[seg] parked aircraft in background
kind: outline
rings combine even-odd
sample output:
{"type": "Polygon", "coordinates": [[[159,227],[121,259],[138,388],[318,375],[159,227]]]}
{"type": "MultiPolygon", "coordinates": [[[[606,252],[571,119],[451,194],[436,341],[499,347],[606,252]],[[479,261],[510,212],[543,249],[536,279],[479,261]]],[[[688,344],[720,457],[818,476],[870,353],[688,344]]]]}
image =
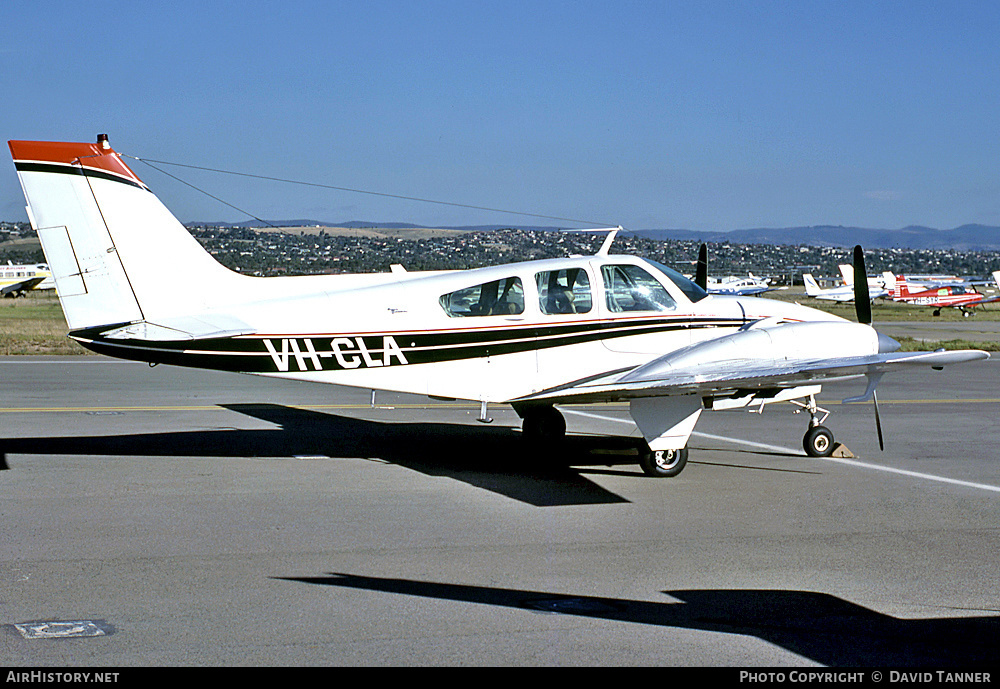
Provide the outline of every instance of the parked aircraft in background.
{"type": "MultiPolygon", "coordinates": [[[[978,291],[972,283],[962,284],[952,284],[929,288],[914,287],[907,277],[894,275],[888,271],[885,275],[889,297],[894,301],[934,307],[933,316],[939,316],[942,308],[950,307],[960,309],[965,317],[973,315],[975,307],[1000,300],[1000,295],[990,296],[978,291]]],[[[1000,271],[992,272],[993,284],[1000,288],[1000,271]]]]}
{"type": "MultiPolygon", "coordinates": [[[[803,278],[807,295],[813,298],[841,302],[850,302],[855,300],[856,296],[855,290],[853,286],[845,286],[827,289],[822,289],[811,274],[805,273],[803,278]]],[[[881,288],[869,289],[867,279],[865,285],[869,301],[876,298],[886,296],[887,291],[881,288]]]]}
{"type": "MultiPolygon", "coordinates": [[[[845,286],[852,288],[854,283],[853,266],[846,264],[842,264],[838,266],[843,282],[845,286]]],[[[886,280],[884,274],[876,276],[867,276],[869,290],[884,290],[886,280]]]]}
{"type": "Polygon", "coordinates": [[[707,287],[707,292],[711,294],[722,294],[742,296],[755,296],[777,288],[769,287],[769,280],[755,277],[752,273],[748,273],[748,277],[731,276],[720,279],[708,278],[707,287]]]}
{"type": "Polygon", "coordinates": [[[941,286],[953,284],[959,284],[969,282],[966,279],[958,276],[939,274],[909,274],[907,279],[911,286],[923,286],[928,288],[934,286],[941,286]]]}
{"type": "MultiPolygon", "coordinates": [[[[671,268],[638,257],[610,254],[613,231],[596,255],[534,261],[443,273],[394,271],[375,274],[259,278],[239,274],[222,267],[193,238],[100,135],[97,144],[19,141],[8,142],[27,201],[28,217],[39,235],[73,339],[95,352],[128,359],[477,401],[485,422],[489,404],[510,404],[523,420],[522,433],[532,446],[556,453],[567,426],[557,404],[625,401],[642,437],[638,461],[647,475],[674,476],[686,466],[688,440],[702,412],[794,401],[810,413],[803,446],[811,456],[830,455],[835,445],[816,397],[824,381],[866,377],[866,390],[852,401],[872,399],[883,373],[908,365],[935,367],[987,358],[980,350],[902,353],[897,342],[873,330],[866,279],[857,280],[856,323],[803,306],[764,299],[710,294],[671,268]],[[195,279],[177,280],[176,268],[183,265],[195,279]]],[[[855,272],[865,276],[862,249],[855,247],[855,272]]]]}
{"type": "Polygon", "coordinates": [[[0,265],[0,293],[5,297],[14,297],[23,296],[26,292],[37,289],[54,289],[55,285],[47,264],[24,264],[16,265],[9,261],[7,265],[0,265]]]}

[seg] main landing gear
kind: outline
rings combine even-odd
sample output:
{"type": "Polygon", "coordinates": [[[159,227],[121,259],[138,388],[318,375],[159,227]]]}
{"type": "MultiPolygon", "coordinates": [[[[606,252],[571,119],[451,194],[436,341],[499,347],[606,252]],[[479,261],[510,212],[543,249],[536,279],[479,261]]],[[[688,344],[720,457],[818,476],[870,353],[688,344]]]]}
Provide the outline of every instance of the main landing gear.
{"type": "Polygon", "coordinates": [[[639,463],[644,473],[649,476],[659,478],[667,478],[676,476],[685,468],[688,457],[688,451],[687,447],[677,450],[666,450],[654,451],[644,444],[639,453],[639,463]]]}
{"type": "MultiPolygon", "coordinates": [[[[550,450],[564,440],[566,432],[566,422],[561,412],[549,405],[534,405],[526,407],[515,407],[515,411],[522,417],[522,435],[531,445],[550,450]]],[[[652,451],[646,443],[642,442],[639,452],[639,464],[645,474],[652,477],[664,478],[677,476],[685,468],[688,457],[688,449],[652,451]]]]}
{"type": "Polygon", "coordinates": [[[525,438],[532,442],[547,444],[557,443],[564,439],[566,431],[566,422],[561,412],[549,405],[528,406],[521,409],[514,408],[522,418],[522,432],[525,438]]]}
{"type": "Polygon", "coordinates": [[[814,396],[810,395],[807,403],[793,402],[810,413],[809,427],[803,438],[803,446],[806,453],[812,457],[828,457],[833,453],[835,446],[834,436],[830,430],[821,424],[830,414],[828,410],[818,407],[814,396]],[[821,413],[823,418],[818,418],[821,413]]]}

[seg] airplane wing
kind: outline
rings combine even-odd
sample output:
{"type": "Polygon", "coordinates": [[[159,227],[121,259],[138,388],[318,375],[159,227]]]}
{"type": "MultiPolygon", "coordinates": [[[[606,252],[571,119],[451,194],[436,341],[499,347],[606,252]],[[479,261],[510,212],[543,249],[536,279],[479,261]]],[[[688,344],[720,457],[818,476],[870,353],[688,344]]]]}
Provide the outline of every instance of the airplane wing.
{"type": "Polygon", "coordinates": [[[969,305],[972,306],[1000,301],[1000,295],[989,297],[984,296],[984,298],[973,303],[969,305]]]}
{"type": "Polygon", "coordinates": [[[723,397],[784,389],[867,376],[877,380],[884,373],[903,366],[926,366],[940,368],[946,365],[989,358],[989,353],[978,350],[923,352],[891,352],[832,357],[777,358],[766,354],[766,345],[758,347],[747,339],[748,332],[697,344],[632,368],[572,382],[514,400],[518,403],[590,403],[685,395],[697,395],[705,397],[723,397]],[[732,356],[741,349],[745,350],[745,354],[732,356]]]}
{"type": "Polygon", "coordinates": [[[520,398],[514,402],[585,403],[617,401],[646,397],[688,395],[698,394],[704,396],[787,388],[881,374],[898,367],[922,365],[939,368],[945,365],[989,358],[989,353],[977,350],[895,353],[843,359],[805,362],[778,368],[770,364],[757,366],[717,365],[713,371],[700,366],[697,371],[677,370],[659,373],[643,372],[650,364],[614,374],[578,381],[520,398]]]}
{"type": "Polygon", "coordinates": [[[44,277],[35,277],[5,286],[0,290],[0,294],[6,296],[9,294],[16,294],[23,291],[28,291],[33,289],[45,279],[44,277]]]}

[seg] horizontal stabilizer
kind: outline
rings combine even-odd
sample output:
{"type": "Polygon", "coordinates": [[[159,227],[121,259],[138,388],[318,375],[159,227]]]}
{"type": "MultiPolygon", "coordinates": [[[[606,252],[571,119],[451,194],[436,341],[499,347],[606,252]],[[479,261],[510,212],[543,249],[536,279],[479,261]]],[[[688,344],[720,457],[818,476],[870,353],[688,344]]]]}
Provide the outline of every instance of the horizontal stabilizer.
{"type": "Polygon", "coordinates": [[[108,328],[104,327],[79,331],[70,334],[74,337],[86,339],[99,333],[103,338],[115,340],[134,340],[156,342],[195,340],[254,334],[254,329],[237,318],[223,314],[211,314],[202,316],[186,316],[161,319],[155,323],[145,321],[108,328]]]}

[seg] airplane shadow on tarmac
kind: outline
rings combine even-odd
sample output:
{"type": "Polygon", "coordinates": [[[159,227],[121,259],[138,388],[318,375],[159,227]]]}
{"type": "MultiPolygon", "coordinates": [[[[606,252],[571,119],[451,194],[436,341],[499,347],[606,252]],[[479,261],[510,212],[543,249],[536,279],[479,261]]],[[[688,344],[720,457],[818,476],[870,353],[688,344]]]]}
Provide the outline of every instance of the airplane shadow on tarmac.
{"type": "Polygon", "coordinates": [[[429,475],[445,476],[536,506],[624,503],[628,501],[582,476],[585,472],[570,465],[636,465],[636,439],[621,437],[569,436],[557,449],[530,448],[518,432],[512,428],[442,423],[401,423],[374,421],[274,404],[227,404],[224,408],[277,425],[275,429],[225,429],[97,436],[15,438],[0,440],[0,463],[6,454],[32,454],[276,458],[307,456],[378,459],[429,475]]]}
{"type": "Polygon", "coordinates": [[[656,602],[586,596],[575,596],[534,591],[362,576],[333,572],[321,577],[274,577],[281,580],[529,610],[545,613],[753,636],[830,667],[959,667],[996,666],[996,639],[1000,629],[1000,617],[897,619],[827,594],[803,591],[775,590],[690,590],[662,592],[680,602],[656,602]]]}

